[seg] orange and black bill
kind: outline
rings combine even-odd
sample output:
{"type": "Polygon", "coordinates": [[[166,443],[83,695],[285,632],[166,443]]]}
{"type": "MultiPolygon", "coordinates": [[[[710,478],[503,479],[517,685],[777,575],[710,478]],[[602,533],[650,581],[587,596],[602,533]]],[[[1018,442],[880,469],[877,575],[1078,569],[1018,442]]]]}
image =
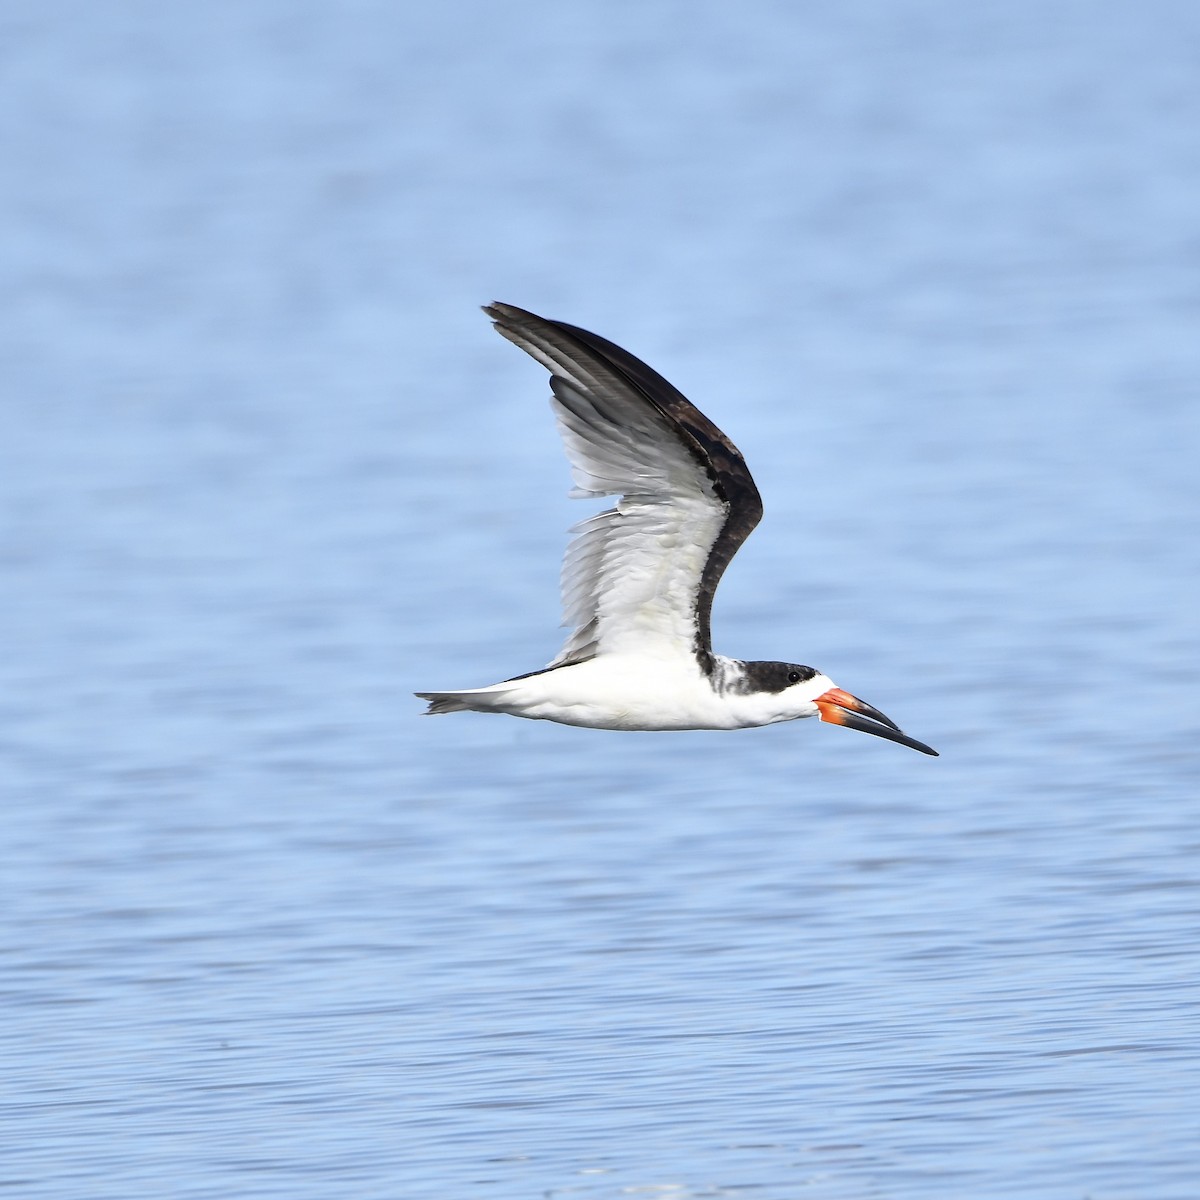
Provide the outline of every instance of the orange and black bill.
{"type": "Polygon", "coordinates": [[[884,738],[929,755],[938,756],[938,752],[927,745],[903,733],[896,724],[877,709],[840,688],[834,688],[827,691],[815,700],[820,720],[884,738]]]}

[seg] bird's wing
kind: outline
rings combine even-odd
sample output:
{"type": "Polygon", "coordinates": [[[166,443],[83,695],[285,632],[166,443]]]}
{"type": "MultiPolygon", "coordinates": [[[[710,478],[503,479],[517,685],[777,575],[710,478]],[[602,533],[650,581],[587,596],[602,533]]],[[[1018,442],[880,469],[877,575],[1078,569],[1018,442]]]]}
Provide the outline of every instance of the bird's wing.
{"type": "Polygon", "coordinates": [[[499,302],[485,309],[499,332],[551,371],[552,404],[572,470],[575,497],[619,496],[616,507],[581,522],[567,550],[562,571],[564,622],[574,630],[551,667],[563,666],[602,654],[627,653],[660,657],[695,655],[705,673],[712,670],[710,618],[713,595],[724,569],[762,516],[761,499],[740,453],[732,443],[672,385],[638,359],[597,335],[499,302]]]}

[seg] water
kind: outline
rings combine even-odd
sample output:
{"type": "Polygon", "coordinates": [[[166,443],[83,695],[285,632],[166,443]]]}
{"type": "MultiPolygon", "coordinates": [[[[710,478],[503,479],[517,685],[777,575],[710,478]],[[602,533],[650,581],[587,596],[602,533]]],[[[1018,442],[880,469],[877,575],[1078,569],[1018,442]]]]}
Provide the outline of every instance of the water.
{"type": "Polygon", "coordinates": [[[875,4],[708,6],[296,6],[260,1],[234,6],[14,6],[4,16],[0,500],[4,1014],[0,1027],[0,1180],[14,1196],[610,1197],[621,1196],[1191,1198],[1198,1178],[1197,560],[1200,273],[1197,17],[1189,6],[875,4]],[[474,306],[496,297],[597,329],[661,368],[739,442],[767,499],[767,519],[736,561],[714,614],[720,650],[816,664],[943,752],[938,761],[815,722],[733,734],[615,735],[474,716],[422,721],[412,689],[482,683],[544,663],[557,649],[557,565],[573,505],[537,367],[493,334],[474,306]]]}

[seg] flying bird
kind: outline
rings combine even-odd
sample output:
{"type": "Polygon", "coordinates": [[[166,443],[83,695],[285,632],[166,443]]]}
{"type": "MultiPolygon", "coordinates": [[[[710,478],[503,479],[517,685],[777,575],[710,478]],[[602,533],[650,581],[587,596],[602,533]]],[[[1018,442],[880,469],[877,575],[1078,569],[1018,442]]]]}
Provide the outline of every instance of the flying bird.
{"type": "Polygon", "coordinates": [[[788,662],[737,660],[713,652],[709,620],[716,588],[729,562],[763,516],[760,495],[742,457],[731,441],[669,382],[636,357],[594,333],[499,302],[484,308],[498,332],[549,370],[553,409],[572,470],[574,498],[618,497],[615,506],[576,525],[564,559],[561,581],[565,625],[573,629],[559,654],[547,667],[480,688],[415,693],[429,702],[428,715],[464,711],[498,713],[592,728],[638,731],[747,728],[808,717],[872,734],[933,756],[938,752],[904,733],[879,710],[840,688],[814,667],[788,662]]]}

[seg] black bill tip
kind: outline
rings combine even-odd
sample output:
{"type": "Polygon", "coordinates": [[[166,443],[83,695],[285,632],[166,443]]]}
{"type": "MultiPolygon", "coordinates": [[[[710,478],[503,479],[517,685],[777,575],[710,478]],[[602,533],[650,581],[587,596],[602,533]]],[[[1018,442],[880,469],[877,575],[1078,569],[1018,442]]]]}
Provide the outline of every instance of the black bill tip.
{"type": "Polygon", "coordinates": [[[926,744],[908,736],[889,718],[873,706],[837,687],[826,692],[815,701],[820,719],[826,722],[835,724],[883,738],[930,756],[939,756],[938,752],[926,744]]]}

